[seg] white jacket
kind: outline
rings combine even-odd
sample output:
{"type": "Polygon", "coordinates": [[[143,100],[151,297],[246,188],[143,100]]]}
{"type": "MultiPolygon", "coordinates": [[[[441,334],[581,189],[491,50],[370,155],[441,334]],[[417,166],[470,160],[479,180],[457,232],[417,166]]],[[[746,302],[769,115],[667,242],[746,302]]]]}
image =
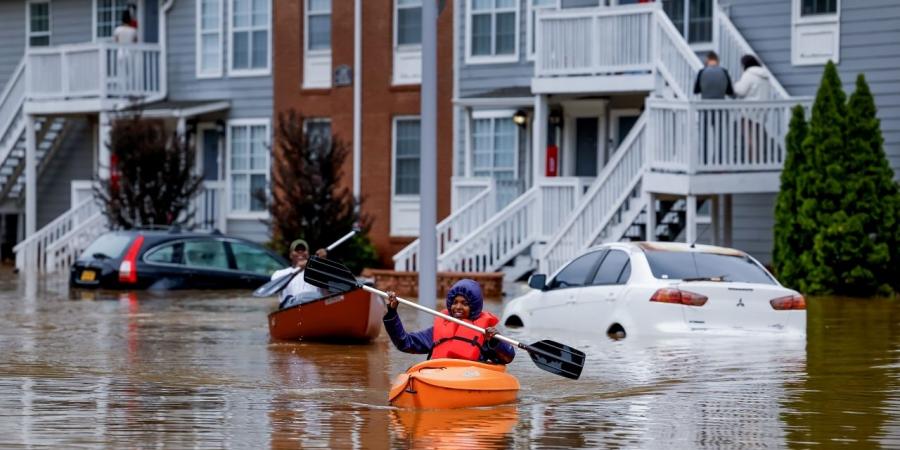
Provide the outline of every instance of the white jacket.
{"type": "Polygon", "coordinates": [[[769,75],[766,69],[758,66],[754,66],[744,71],[739,81],[733,85],[733,89],[736,97],[742,98],[748,100],[768,100],[771,98],[770,91],[770,84],[769,75]]]}

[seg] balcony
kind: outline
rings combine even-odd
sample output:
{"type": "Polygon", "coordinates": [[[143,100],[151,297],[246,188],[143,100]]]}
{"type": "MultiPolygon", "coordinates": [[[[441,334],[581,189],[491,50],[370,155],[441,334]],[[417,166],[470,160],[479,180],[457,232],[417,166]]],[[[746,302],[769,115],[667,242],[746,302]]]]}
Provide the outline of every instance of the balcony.
{"type": "Polygon", "coordinates": [[[25,73],[26,87],[25,91],[26,111],[33,113],[49,113],[92,112],[111,109],[124,102],[146,101],[164,96],[165,86],[165,70],[160,46],[156,44],[117,44],[102,42],[28,49],[26,56],[25,73]]]}

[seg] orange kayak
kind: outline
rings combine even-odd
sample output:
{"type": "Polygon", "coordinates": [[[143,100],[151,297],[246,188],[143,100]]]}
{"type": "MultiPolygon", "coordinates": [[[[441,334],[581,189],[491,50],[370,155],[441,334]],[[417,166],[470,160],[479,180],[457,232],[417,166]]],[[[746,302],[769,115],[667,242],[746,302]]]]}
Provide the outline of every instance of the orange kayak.
{"type": "Polygon", "coordinates": [[[395,379],[389,394],[390,405],[403,408],[449,409],[497,405],[514,402],[520,387],[518,380],[506,372],[506,366],[454,359],[433,359],[415,365],[395,379]]]}
{"type": "Polygon", "coordinates": [[[375,295],[361,289],[357,289],[346,293],[330,295],[314,301],[279,310],[272,313],[268,316],[270,334],[273,339],[282,340],[311,340],[368,341],[377,337],[382,327],[382,319],[385,309],[383,301],[375,295]]]}

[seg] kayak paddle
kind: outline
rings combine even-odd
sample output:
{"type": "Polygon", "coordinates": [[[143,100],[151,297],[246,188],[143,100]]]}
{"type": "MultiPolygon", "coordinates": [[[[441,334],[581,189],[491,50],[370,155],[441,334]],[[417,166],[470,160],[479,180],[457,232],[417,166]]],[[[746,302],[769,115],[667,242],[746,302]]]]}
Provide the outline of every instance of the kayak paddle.
{"type": "MultiPolygon", "coordinates": [[[[269,281],[255,290],[252,294],[256,297],[268,297],[276,294],[288,286],[288,285],[299,272],[299,270],[295,270],[290,273],[269,281]]],[[[327,247],[326,250],[330,251],[350,238],[360,231],[359,226],[354,226],[352,230],[348,233],[327,247]]]]}
{"type": "MultiPolygon", "coordinates": [[[[540,369],[571,379],[578,379],[583,369],[585,360],[585,353],[572,347],[549,340],[541,340],[530,345],[521,343],[507,337],[497,334],[495,338],[528,352],[532,360],[540,369]]],[[[313,256],[308,262],[304,276],[305,281],[317,287],[334,292],[346,292],[356,289],[362,289],[387,299],[388,294],[382,291],[360,283],[348,268],[337,262],[313,256]]],[[[398,302],[416,309],[439,317],[484,334],[484,329],[473,324],[463,321],[421,305],[398,297],[398,302]]]]}

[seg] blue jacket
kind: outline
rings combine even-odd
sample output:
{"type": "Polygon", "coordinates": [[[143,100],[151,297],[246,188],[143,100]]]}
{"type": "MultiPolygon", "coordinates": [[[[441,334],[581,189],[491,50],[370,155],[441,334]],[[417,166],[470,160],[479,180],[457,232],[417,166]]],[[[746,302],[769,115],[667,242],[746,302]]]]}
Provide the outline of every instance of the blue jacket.
{"type": "MultiPolygon", "coordinates": [[[[429,354],[434,346],[433,327],[410,333],[406,332],[396,310],[389,309],[383,320],[385,328],[395,346],[402,352],[417,354],[429,354]]],[[[463,295],[467,299],[470,309],[470,321],[482,314],[483,300],[480,287],[474,280],[464,279],[454,284],[447,296],[447,310],[457,295],[463,295]]],[[[500,354],[507,355],[511,361],[515,354],[513,346],[493,338],[482,346],[480,361],[494,363],[504,363],[498,356],[500,354]]]]}

